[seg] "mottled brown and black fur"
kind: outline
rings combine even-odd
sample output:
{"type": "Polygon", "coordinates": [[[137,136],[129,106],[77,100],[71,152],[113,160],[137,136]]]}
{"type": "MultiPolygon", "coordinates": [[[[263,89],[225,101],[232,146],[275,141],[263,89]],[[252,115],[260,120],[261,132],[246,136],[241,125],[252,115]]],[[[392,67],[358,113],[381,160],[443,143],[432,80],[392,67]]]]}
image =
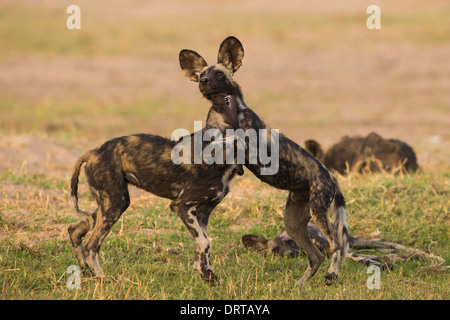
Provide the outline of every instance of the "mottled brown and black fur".
{"type": "MultiPolygon", "coordinates": [[[[210,265],[210,248],[207,233],[208,219],[212,211],[228,192],[230,180],[237,174],[243,174],[242,166],[235,163],[229,164],[206,164],[203,160],[202,164],[194,164],[194,133],[189,136],[191,143],[191,164],[174,164],[171,157],[172,150],[179,143],[160,136],[148,134],[139,134],[111,139],[101,146],[82,155],[75,164],[71,182],[71,194],[76,212],[84,219],[68,228],[74,252],[80,267],[89,268],[97,277],[107,278],[98,261],[99,251],[103,241],[113,226],[131,203],[127,185],[131,184],[154,194],[171,200],[170,209],[178,214],[194,239],[195,255],[194,267],[202,277],[212,285],[218,280],[210,265]],[[85,173],[90,190],[99,207],[92,213],[80,210],[78,206],[78,183],[80,171],[83,164],[85,164],[85,173]],[[92,233],[83,245],[83,237],[92,229],[92,233]]],[[[232,101],[223,92],[217,91],[205,95],[212,103],[205,126],[202,131],[213,128],[218,129],[224,137],[226,129],[237,129],[237,109],[231,107],[232,101]]],[[[215,140],[211,142],[202,142],[202,151],[211,143],[229,143],[215,140]]],[[[219,54],[226,55],[226,48],[222,48],[219,54]]],[[[182,53],[179,62],[186,66],[186,61],[182,60],[182,53]]]]}
{"type": "MultiPolygon", "coordinates": [[[[338,266],[341,258],[345,258],[348,245],[345,209],[345,201],[336,181],[322,164],[296,143],[279,133],[279,167],[278,172],[272,175],[263,175],[260,169],[266,166],[259,161],[253,164],[248,160],[251,155],[247,154],[245,166],[261,180],[277,188],[289,190],[290,192],[287,200],[284,221],[287,232],[305,252],[309,261],[308,267],[305,273],[298,283],[299,286],[307,279],[315,274],[322,262],[324,257],[310,239],[307,228],[308,221],[312,218],[331,244],[332,258],[331,265],[324,280],[328,284],[338,276],[338,266]],[[333,202],[336,228],[333,227],[326,213],[333,202]]],[[[229,37],[221,44],[228,47],[231,54],[227,57],[227,61],[212,68],[207,66],[202,62],[202,58],[192,51],[187,51],[185,61],[196,61],[190,64],[191,68],[186,68],[185,73],[192,76],[192,80],[199,81],[202,89],[202,83],[208,84],[212,93],[216,88],[220,88],[233,97],[236,104],[240,129],[253,130],[259,135],[259,129],[267,129],[269,133],[267,139],[270,146],[272,134],[277,135],[278,133],[272,130],[249,108],[245,105],[240,87],[233,79],[233,74],[241,66],[244,55],[243,47],[239,40],[233,37],[229,37]],[[220,78],[214,76],[218,72],[222,73],[220,78]]],[[[265,152],[270,153],[269,149],[265,152]]]]}
{"type": "MultiPolygon", "coordinates": [[[[368,239],[349,235],[349,250],[346,257],[351,260],[368,265],[374,265],[383,269],[385,268],[394,269],[394,262],[406,260],[415,257],[421,257],[438,258],[423,250],[407,247],[400,244],[372,239],[368,239]],[[382,251],[383,255],[371,255],[356,253],[356,250],[366,250],[371,249],[378,251],[382,251]],[[408,255],[401,255],[397,252],[404,252],[408,255]]],[[[276,236],[273,240],[269,240],[261,236],[255,235],[243,235],[242,240],[245,247],[262,253],[272,253],[284,256],[296,257],[302,252],[293,239],[284,230],[280,235],[276,236]]],[[[315,245],[323,252],[330,255],[330,246],[327,240],[316,225],[310,221],[308,224],[308,231],[311,238],[315,245]]]]}
{"type": "Polygon", "coordinates": [[[376,133],[372,132],[367,137],[344,137],[325,152],[317,141],[308,139],[305,143],[306,150],[316,157],[330,170],[334,170],[343,175],[350,171],[362,173],[369,172],[375,172],[381,169],[391,172],[416,172],[419,168],[415,153],[412,147],[402,141],[394,139],[385,139],[376,133]]]}

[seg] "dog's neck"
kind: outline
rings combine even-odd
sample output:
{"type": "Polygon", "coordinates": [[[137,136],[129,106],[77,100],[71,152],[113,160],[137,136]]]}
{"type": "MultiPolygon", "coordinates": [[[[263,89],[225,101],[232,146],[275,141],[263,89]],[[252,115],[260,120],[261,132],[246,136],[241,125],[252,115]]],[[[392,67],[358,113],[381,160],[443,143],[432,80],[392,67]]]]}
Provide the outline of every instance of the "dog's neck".
{"type": "Polygon", "coordinates": [[[244,131],[250,129],[270,129],[259,117],[256,113],[247,106],[244,100],[242,92],[239,86],[236,83],[237,90],[234,96],[236,103],[236,108],[239,128],[243,129],[244,131]]]}
{"type": "Polygon", "coordinates": [[[238,122],[236,97],[233,95],[228,95],[222,94],[208,98],[213,103],[208,113],[206,124],[206,128],[216,128],[224,133],[226,129],[237,129],[239,124],[238,122]]]}
{"type": "Polygon", "coordinates": [[[210,98],[213,104],[213,106],[218,106],[223,107],[227,105],[227,98],[228,100],[231,96],[232,95],[221,94],[220,95],[216,95],[210,98]]]}

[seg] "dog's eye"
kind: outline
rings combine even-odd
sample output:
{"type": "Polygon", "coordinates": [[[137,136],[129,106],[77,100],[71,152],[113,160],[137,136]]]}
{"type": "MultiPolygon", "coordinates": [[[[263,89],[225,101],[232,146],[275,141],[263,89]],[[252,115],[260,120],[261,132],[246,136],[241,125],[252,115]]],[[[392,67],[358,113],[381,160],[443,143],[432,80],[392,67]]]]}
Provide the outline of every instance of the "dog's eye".
{"type": "Polygon", "coordinates": [[[218,76],[222,76],[225,74],[221,71],[217,71],[216,74],[218,76]]]}

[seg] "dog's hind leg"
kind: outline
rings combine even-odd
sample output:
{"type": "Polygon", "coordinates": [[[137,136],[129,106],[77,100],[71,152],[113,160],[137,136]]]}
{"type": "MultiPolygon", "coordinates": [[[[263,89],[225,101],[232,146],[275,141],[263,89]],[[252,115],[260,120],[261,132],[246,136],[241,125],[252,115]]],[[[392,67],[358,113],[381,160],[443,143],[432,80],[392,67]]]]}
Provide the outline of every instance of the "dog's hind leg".
{"type": "MultiPolygon", "coordinates": [[[[83,215],[83,220],[75,224],[69,226],[68,230],[69,236],[73,249],[74,255],[78,262],[79,267],[82,269],[88,268],[84,252],[83,245],[83,239],[86,234],[91,230],[93,224],[95,224],[95,220],[98,212],[100,208],[100,204],[97,208],[89,217],[94,222],[89,224],[89,220],[83,215]]],[[[98,204],[101,203],[97,191],[91,187],[90,188],[92,193],[98,204]]],[[[85,215],[89,212],[84,212],[85,215]]]]}
{"type": "MultiPolygon", "coordinates": [[[[71,241],[75,257],[77,258],[78,264],[81,269],[85,269],[88,267],[85,256],[83,246],[83,238],[89,231],[92,227],[88,221],[89,220],[83,220],[68,227],[69,237],[71,241]]],[[[97,215],[100,208],[101,201],[99,197],[98,191],[91,186],[90,185],[90,190],[96,201],[98,205],[97,209],[91,214],[94,226],[95,224],[95,220],[97,215]]]]}
{"type": "Polygon", "coordinates": [[[88,268],[87,267],[86,259],[84,255],[83,250],[82,240],[89,230],[89,225],[87,221],[83,220],[75,224],[69,226],[68,230],[69,236],[73,249],[76,260],[77,259],[79,267],[82,269],[88,268]]]}
{"type": "Polygon", "coordinates": [[[307,226],[310,219],[309,194],[309,189],[304,189],[293,192],[290,192],[287,200],[284,219],[285,228],[289,236],[293,239],[306,255],[308,259],[308,266],[302,277],[297,283],[298,286],[302,286],[305,281],[316,273],[324,258],[320,251],[318,249],[313,243],[309,235],[307,226]]]}
{"type": "Polygon", "coordinates": [[[343,254],[343,247],[339,242],[337,232],[333,227],[328,216],[328,209],[334,197],[330,197],[330,193],[326,192],[325,188],[318,188],[313,186],[310,191],[311,195],[311,199],[310,203],[311,209],[311,217],[316,225],[327,239],[330,245],[331,263],[324,280],[325,284],[330,285],[334,280],[338,278],[338,273],[339,263],[343,254]]]}
{"type": "Polygon", "coordinates": [[[103,241],[110,231],[113,226],[119,219],[121,215],[128,207],[130,203],[130,200],[127,186],[125,185],[120,189],[113,192],[108,192],[100,190],[98,193],[99,210],[97,212],[95,226],[90,237],[83,250],[87,263],[94,274],[98,277],[107,281],[107,279],[99,263],[98,259],[99,251],[103,241]]]}

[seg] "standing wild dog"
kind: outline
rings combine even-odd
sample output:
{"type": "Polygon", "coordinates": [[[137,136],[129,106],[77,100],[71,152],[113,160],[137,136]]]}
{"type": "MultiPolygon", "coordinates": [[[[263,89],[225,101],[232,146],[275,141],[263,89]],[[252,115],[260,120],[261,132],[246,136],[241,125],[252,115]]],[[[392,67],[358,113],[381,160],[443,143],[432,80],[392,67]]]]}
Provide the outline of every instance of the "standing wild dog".
{"type": "MultiPolygon", "coordinates": [[[[69,227],[68,231],[75,255],[81,268],[89,268],[97,277],[107,279],[98,261],[99,251],[103,241],[113,226],[131,203],[127,185],[131,184],[154,194],[171,200],[170,209],[178,214],[194,239],[195,247],[195,258],[194,267],[201,276],[212,285],[218,280],[210,265],[210,248],[207,232],[208,219],[212,211],[226,195],[229,189],[229,183],[236,173],[243,174],[242,166],[237,164],[207,164],[202,160],[202,164],[175,164],[172,157],[173,151],[177,143],[161,136],[146,134],[139,134],[115,138],[106,142],[101,146],[85,153],[76,162],[71,181],[71,194],[76,212],[84,219],[69,227]],[[80,210],[78,206],[78,183],[81,167],[84,163],[87,180],[91,192],[98,205],[93,213],[80,210]],[[83,246],[83,238],[92,228],[92,234],[83,246]]],[[[216,129],[224,136],[226,129],[236,129],[238,124],[236,107],[231,105],[231,100],[222,92],[208,92],[207,95],[212,104],[207,117],[206,126],[202,130],[202,136],[210,129],[216,129]]],[[[189,136],[191,150],[189,163],[194,163],[195,152],[195,132],[189,136]]],[[[210,142],[202,142],[201,151],[212,143],[222,144],[221,140],[210,142]]],[[[222,47],[219,56],[228,56],[226,49],[222,47]]],[[[184,143],[187,137],[183,137],[184,143]]]]}
{"type": "MultiPolygon", "coordinates": [[[[266,126],[263,122],[244,102],[240,87],[233,79],[233,75],[241,66],[244,55],[243,47],[239,40],[234,37],[228,37],[220,46],[227,49],[219,52],[219,63],[214,66],[208,66],[201,56],[194,51],[186,50],[182,51],[180,57],[181,67],[189,78],[200,83],[200,90],[207,99],[211,93],[220,92],[224,95],[231,95],[232,106],[233,110],[237,109],[239,126],[246,133],[253,132],[261,142],[260,131],[266,129],[272,133],[267,138],[267,147],[272,144],[274,136],[279,138],[278,148],[279,156],[278,171],[273,174],[264,174],[263,170],[267,164],[261,162],[261,158],[253,155],[249,147],[249,152],[246,156],[245,166],[261,180],[276,188],[290,190],[286,205],[284,220],[286,231],[306,254],[309,262],[307,270],[297,284],[302,285],[306,279],[314,275],[325,258],[311,240],[308,233],[307,225],[311,217],[320,230],[329,241],[332,258],[331,264],[325,277],[325,283],[329,284],[338,277],[338,269],[340,260],[345,258],[348,248],[348,235],[346,223],[345,201],[336,181],[322,164],[297,144],[281,134],[277,135],[274,131],[266,126]],[[335,227],[330,222],[327,212],[334,200],[334,209],[335,227]],[[228,53],[224,57],[221,52],[228,53]]],[[[260,144],[257,154],[263,152],[267,154],[272,151],[268,148],[264,151],[260,144]]]]}

